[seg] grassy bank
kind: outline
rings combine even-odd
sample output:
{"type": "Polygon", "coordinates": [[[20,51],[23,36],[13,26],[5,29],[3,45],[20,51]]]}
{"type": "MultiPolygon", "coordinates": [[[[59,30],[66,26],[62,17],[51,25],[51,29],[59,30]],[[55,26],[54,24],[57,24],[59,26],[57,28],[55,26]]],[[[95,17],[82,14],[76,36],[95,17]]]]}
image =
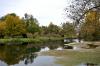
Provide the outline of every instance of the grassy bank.
{"type": "Polygon", "coordinates": [[[54,50],[46,52],[41,53],[44,55],[48,55],[58,57],[61,57],[56,59],[58,60],[55,62],[58,64],[62,64],[62,66],[81,66],[81,64],[92,63],[96,64],[100,64],[100,47],[99,47],[95,49],[90,49],[76,50],[78,51],[72,50],[66,50],[58,51],[54,50]]]}
{"type": "Polygon", "coordinates": [[[0,43],[6,44],[7,43],[26,43],[24,42],[33,43],[40,43],[50,41],[62,40],[64,38],[60,38],[50,37],[38,37],[36,38],[10,38],[0,39],[0,43]]]}

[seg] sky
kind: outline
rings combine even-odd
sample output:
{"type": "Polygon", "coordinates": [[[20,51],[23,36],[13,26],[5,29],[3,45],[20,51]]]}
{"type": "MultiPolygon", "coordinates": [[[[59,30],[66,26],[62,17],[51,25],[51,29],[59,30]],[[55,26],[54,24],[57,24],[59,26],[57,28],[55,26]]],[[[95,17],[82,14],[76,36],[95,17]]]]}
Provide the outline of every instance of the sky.
{"type": "Polygon", "coordinates": [[[32,14],[36,19],[37,17],[37,21],[38,20],[40,25],[44,25],[45,26],[49,25],[50,22],[53,22],[53,24],[59,25],[64,22],[65,22],[66,18],[65,20],[65,16],[64,11],[65,13],[64,8],[67,7],[65,6],[69,4],[70,0],[0,0],[0,17],[5,15],[9,13],[16,13],[18,16],[23,17],[25,13],[32,14]]]}

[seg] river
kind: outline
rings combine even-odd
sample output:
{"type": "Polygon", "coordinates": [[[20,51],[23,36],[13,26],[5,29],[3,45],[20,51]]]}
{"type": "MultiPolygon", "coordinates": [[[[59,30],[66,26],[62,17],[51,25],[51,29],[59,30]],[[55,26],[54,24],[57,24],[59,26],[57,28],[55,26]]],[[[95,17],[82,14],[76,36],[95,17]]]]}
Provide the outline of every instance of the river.
{"type": "MultiPolygon", "coordinates": [[[[46,43],[41,45],[42,44],[33,44],[17,45],[6,45],[0,46],[0,66],[100,66],[100,65],[97,65],[100,61],[99,62],[100,58],[100,52],[98,51],[99,52],[89,51],[89,52],[81,50],[83,51],[79,52],[81,51],[77,51],[72,49],[68,49],[68,50],[63,48],[64,44],[61,42],[50,42],[46,43]],[[50,53],[52,54],[48,55],[50,54],[44,55],[46,54],[40,54],[43,52],[49,52],[47,51],[51,51],[50,53]],[[64,58],[59,61],[58,60],[59,58],[64,58]],[[70,57],[70,61],[69,59],[70,57]],[[57,64],[57,60],[58,62],[57,64]],[[94,64],[96,65],[93,65],[94,64]]],[[[87,48],[86,50],[88,50],[87,48]]]]}

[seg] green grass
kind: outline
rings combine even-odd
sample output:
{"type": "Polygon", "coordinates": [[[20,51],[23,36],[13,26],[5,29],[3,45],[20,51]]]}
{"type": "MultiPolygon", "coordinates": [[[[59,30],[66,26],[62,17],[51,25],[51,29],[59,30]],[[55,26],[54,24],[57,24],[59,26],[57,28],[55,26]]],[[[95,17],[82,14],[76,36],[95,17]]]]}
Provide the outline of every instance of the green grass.
{"type": "Polygon", "coordinates": [[[11,42],[13,43],[16,42],[14,43],[20,42],[18,43],[22,42],[20,43],[27,42],[31,43],[29,42],[34,43],[40,43],[44,42],[51,41],[61,40],[63,38],[59,38],[49,37],[51,38],[47,37],[38,37],[34,38],[8,38],[0,39],[0,43],[5,43],[3,44],[11,42]]]}

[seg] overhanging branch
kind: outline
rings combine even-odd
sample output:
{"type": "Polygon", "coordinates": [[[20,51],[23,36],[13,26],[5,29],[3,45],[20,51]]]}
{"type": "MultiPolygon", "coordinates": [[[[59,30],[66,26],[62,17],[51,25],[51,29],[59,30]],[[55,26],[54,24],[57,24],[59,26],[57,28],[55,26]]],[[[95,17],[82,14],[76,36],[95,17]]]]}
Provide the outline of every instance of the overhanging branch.
{"type": "Polygon", "coordinates": [[[89,11],[93,9],[98,8],[100,7],[100,5],[94,7],[89,9],[81,15],[79,19],[75,20],[77,21],[77,24],[79,24],[81,19],[85,16],[85,14],[89,12],[89,11]]]}

